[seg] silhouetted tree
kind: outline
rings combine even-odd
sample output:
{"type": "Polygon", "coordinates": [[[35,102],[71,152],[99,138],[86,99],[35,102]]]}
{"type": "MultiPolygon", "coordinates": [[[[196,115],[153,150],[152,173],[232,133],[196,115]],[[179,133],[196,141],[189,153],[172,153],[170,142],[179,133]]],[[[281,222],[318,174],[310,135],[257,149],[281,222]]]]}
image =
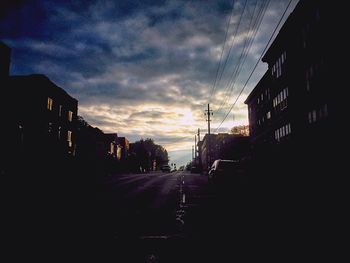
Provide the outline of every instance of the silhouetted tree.
{"type": "Polygon", "coordinates": [[[136,165],[136,167],[141,169],[141,171],[148,171],[152,170],[154,161],[156,164],[156,169],[159,169],[161,165],[168,163],[168,154],[165,148],[161,145],[155,144],[153,139],[148,138],[145,140],[141,139],[141,140],[134,143],[130,144],[130,155],[133,161],[133,165],[136,165]]]}
{"type": "Polygon", "coordinates": [[[235,126],[232,128],[231,129],[231,133],[234,134],[246,136],[249,136],[249,125],[238,125],[240,126],[235,126]]]}

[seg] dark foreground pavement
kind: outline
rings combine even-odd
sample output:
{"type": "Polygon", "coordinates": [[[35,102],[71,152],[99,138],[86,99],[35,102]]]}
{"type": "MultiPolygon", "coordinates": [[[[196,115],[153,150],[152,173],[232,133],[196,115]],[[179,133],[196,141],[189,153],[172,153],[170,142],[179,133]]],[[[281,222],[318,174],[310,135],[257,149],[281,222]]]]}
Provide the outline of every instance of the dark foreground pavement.
{"type": "Polygon", "coordinates": [[[42,176],[38,177],[2,178],[2,197],[3,203],[1,220],[2,255],[8,254],[13,261],[21,257],[49,262],[54,261],[131,262],[225,262],[237,260],[263,259],[276,260],[300,259],[301,255],[308,259],[336,257],[330,241],[342,231],[336,225],[339,207],[329,195],[334,192],[328,187],[311,190],[306,187],[298,187],[293,183],[276,183],[272,180],[264,183],[258,180],[248,180],[240,185],[227,184],[217,187],[208,184],[207,176],[185,172],[170,173],[129,174],[123,175],[106,175],[88,179],[85,173],[79,173],[79,177],[67,175],[53,178],[42,176]]]}

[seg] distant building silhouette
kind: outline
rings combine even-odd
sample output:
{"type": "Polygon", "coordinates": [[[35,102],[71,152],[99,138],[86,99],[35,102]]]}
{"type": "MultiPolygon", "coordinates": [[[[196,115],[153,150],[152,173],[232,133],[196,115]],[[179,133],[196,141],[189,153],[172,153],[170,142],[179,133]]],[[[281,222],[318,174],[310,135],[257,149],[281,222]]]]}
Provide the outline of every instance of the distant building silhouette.
{"type": "MultiPolygon", "coordinates": [[[[326,161],[329,157],[334,138],[330,135],[335,123],[335,95],[332,88],[335,77],[332,62],[333,51],[330,44],[333,40],[329,37],[325,37],[324,30],[330,27],[332,22],[328,15],[327,6],[324,1],[305,1],[301,0],[288,18],[273,42],[265,54],[262,60],[268,64],[268,69],[254,89],[249,95],[245,102],[248,106],[250,133],[251,141],[256,159],[273,167],[283,164],[307,164],[310,168],[312,163],[326,161]]],[[[286,173],[274,169],[278,173],[282,174],[286,173]]]]}
{"type": "Polygon", "coordinates": [[[202,165],[202,169],[205,173],[208,169],[216,159],[221,159],[242,160],[246,159],[250,153],[250,149],[249,138],[250,137],[236,134],[221,133],[217,134],[210,134],[210,161],[208,157],[209,146],[208,148],[209,135],[206,134],[200,144],[202,165]]]}
{"type": "Polygon", "coordinates": [[[103,136],[103,145],[101,148],[101,154],[107,156],[107,155],[111,158],[117,160],[118,144],[118,137],[117,133],[104,133],[103,136]]]}

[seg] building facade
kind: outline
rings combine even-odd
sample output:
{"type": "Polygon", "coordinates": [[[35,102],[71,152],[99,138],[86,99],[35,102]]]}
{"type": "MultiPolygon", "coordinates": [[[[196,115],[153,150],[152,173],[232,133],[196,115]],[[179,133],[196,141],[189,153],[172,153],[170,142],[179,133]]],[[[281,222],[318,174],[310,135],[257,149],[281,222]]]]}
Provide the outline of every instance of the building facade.
{"type": "Polygon", "coordinates": [[[322,1],[305,1],[301,0],[290,15],[273,42],[261,60],[268,64],[268,70],[244,102],[248,105],[248,111],[251,141],[256,159],[273,163],[286,161],[294,163],[301,163],[316,162],[329,157],[333,141],[329,135],[336,125],[335,118],[336,113],[335,96],[331,91],[334,84],[335,75],[331,65],[334,54],[331,43],[332,39],[325,38],[324,33],[330,27],[332,22],[329,18],[326,4],[322,1]]]}
{"type": "Polygon", "coordinates": [[[128,139],[125,137],[118,137],[117,144],[118,142],[118,147],[117,158],[118,160],[123,161],[127,160],[129,153],[129,148],[130,148],[128,139]]]}
{"type": "Polygon", "coordinates": [[[2,129],[2,153],[3,159],[5,164],[27,161],[36,162],[63,158],[75,155],[76,125],[78,102],[59,87],[43,75],[30,75],[28,76],[10,76],[1,91],[1,97],[6,99],[2,105],[2,109],[1,114],[4,125],[2,129]]]}

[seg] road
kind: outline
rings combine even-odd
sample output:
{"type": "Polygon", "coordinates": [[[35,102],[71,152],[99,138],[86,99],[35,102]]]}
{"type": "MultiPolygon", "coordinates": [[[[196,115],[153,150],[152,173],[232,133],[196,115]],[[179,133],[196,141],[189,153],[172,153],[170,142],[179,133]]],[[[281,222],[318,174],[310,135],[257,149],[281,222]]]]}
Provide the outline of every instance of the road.
{"type": "MultiPolygon", "coordinates": [[[[143,174],[112,175],[105,178],[96,197],[96,213],[98,217],[96,222],[97,240],[103,243],[104,255],[118,247],[118,251],[129,251],[130,247],[134,247],[134,253],[130,256],[137,261],[152,253],[168,260],[183,260],[182,257],[192,258],[214,256],[213,253],[206,253],[206,248],[212,251],[221,242],[224,246],[228,239],[230,243],[242,241],[239,240],[248,225],[250,221],[246,214],[242,214],[243,205],[237,193],[231,192],[223,193],[209,185],[206,175],[194,174],[184,171],[178,171],[171,173],[163,173],[159,172],[143,174]]],[[[226,255],[220,252],[220,256],[226,255]]]]}
{"type": "Polygon", "coordinates": [[[86,183],[82,174],[79,180],[74,181],[57,177],[49,179],[51,183],[48,188],[47,177],[39,178],[33,183],[32,178],[23,183],[23,178],[7,183],[7,187],[2,187],[3,200],[8,200],[7,205],[2,207],[2,235],[3,251],[7,251],[12,258],[19,255],[37,259],[41,257],[47,261],[55,259],[82,261],[88,260],[98,262],[227,262],[227,258],[234,260],[239,259],[238,255],[246,257],[263,258],[263,254],[268,254],[268,258],[279,253],[286,255],[298,252],[313,254],[315,245],[324,247],[336,229],[335,219],[338,209],[332,199],[321,198],[320,191],[308,191],[311,188],[290,186],[254,181],[238,186],[228,184],[218,188],[208,184],[207,176],[179,171],[174,173],[118,174],[98,177],[97,182],[86,183]],[[147,257],[160,260],[147,261],[147,257]]]}

